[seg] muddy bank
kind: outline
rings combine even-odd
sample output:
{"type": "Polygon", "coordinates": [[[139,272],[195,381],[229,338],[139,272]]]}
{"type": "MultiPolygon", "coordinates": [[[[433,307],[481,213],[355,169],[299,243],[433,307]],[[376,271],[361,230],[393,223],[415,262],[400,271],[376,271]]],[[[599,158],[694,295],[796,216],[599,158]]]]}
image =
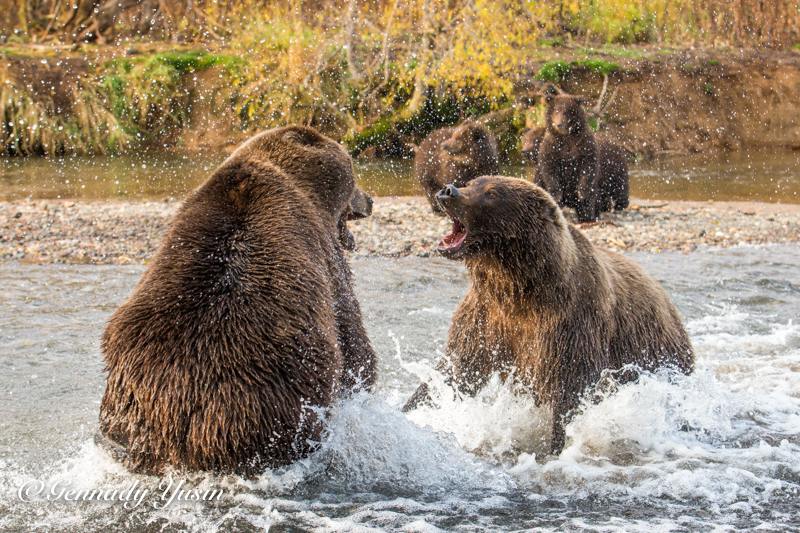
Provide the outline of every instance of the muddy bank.
{"type": "MultiPolygon", "coordinates": [[[[253,106],[265,95],[242,85],[241,74],[249,59],[230,54],[159,47],[96,47],[78,51],[20,46],[0,49],[0,79],[3,99],[0,109],[8,127],[0,131],[0,151],[13,155],[59,154],[134,153],[142,149],[226,152],[254,131],[287,121],[261,115],[253,106]]],[[[608,80],[597,122],[600,132],[642,157],[690,153],[712,153],[757,147],[800,149],[800,50],[683,50],[638,46],[601,48],[561,47],[537,49],[527,65],[514,75],[513,89],[499,109],[481,116],[500,138],[502,151],[512,162],[518,155],[517,139],[522,128],[540,125],[544,115],[535,94],[544,81],[555,81],[568,91],[586,96],[591,108],[601,95],[605,76],[608,80]]],[[[354,154],[366,157],[409,156],[409,147],[418,142],[430,129],[478,114],[496,105],[479,100],[462,103],[445,89],[413,117],[388,107],[371,119],[352,117],[347,121],[312,116],[307,121],[347,145],[354,154]]]]}
{"type": "MultiPolygon", "coordinates": [[[[656,156],[665,154],[731,151],[757,147],[800,149],[800,52],[774,52],[744,51],[723,53],[716,51],[682,51],[667,55],[637,58],[604,58],[617,61],[620,68],[610,75],[607,96],[613,98],[605,109],[600,130],[641,156],[656,156]]],[[[602,80],[588,69],[573,69],[560,84],[568,91],[584,95],[594,102],[602,89],[602,80]]]]}
{"type": "MultiPolygon", "coordinates": [[[[78,202],[58,200],[0,202],[0,261],[18,261],[34,263],[71,263],[112,264],[145,263],[153,254],[179,202],[78,202]]],[[[772,204],[752,202],[648,202],[635,200],[630,211],[605,215],[600,223],[584,228],[587,235],[597,245],[618,251],[641,251],[658,252],[668,250],[692,251],[699,246],[733,246],[743,244],[800,242],[800,205],[772,204]]],[[[350,224],[360,249],[356,253],[363,256],[427,256],[435,253],[435,247],[441,236],[449,231],[450,222],[432,214],[426,201],[421,197],[376,198],[373,217],[350,224]]]]}

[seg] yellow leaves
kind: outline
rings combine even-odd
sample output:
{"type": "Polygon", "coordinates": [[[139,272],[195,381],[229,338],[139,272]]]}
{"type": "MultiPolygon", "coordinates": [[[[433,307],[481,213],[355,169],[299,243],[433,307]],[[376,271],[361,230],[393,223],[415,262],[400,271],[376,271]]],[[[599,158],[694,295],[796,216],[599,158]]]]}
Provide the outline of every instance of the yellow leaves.
{"type": "Polygon", "coordinates": [[[433,71],[434,80],[457,86],[478,83],[488,96],[500,97],[510,95],[511,85],[510,79],[523,70],[531,51],[535,48],[540,26],[538,17],[545,12],[539,4],[527,2],[475,0],[474,3],[465,2],[455,18],[461,22],[452,29],[451,48],[442,54],[442,59],[433,71]]]}
{"type": "Polygon", "coordinates": [[[268,126],[279,120],[299,121],[357,130],[400,110],[414,114],[433,88],[435,94],[470,94],[488,98],[490,107],[511,97],[514,80],[528,73],[532,57],[542,58],[543,42],[591,41],[614,42],[656,41],[685,38],[696,28],[714,25],[707,12],[723,0],[710,0],[702,5],[686,0],[350,0],[311,2],[264,2],[260,0],[236,0],[232,2],[201,2],[197,4],[212,20],[225,21],[228,39],[224,45],[247,63],[234,81],[242,118],[268,126]]]}

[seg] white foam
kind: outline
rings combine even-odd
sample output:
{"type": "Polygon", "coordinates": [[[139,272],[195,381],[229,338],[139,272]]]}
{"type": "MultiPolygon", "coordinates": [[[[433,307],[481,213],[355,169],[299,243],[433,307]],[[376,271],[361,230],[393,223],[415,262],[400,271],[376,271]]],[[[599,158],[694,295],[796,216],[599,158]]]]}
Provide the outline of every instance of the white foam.
{"type": "Polygon", "coordinates": [[[463,448],[498,463],[512,459],[523,452],[543,454],[549,447],[549,430],[552,424],[549,409],[537,407],[532,398],[516,394],[508,383],[503,383],[498,375],[494,375],[483,389],[474,397],[456,396],[441,375],[428,374],[431,393],[436,400],[436,407],[421,407],[408,414],[410,419],[421,426],[453,436],[463,448]]]}
{"type": "MultiPolygon", "coordinates": [[[[561,527],[592,527],[610,531],[709,529],[741,516],[770,509],[773,502],[799,497],[800,461],[800,328],[794,322],[763,324],[763,317],[753,317],[733,307],[718,307],[689,325],[699,357],[696,371],[690,377],[663,372],[642,375],[637,382],[619,386],[597,403],[586,402],[567,428],[568,445],[559,457],[546,457],[551,423],[549,411],[495,376],[474,398],[456,396],[430,364],[405,362],[397,337],[395,359],[418,380],[429,382],[439,407],[424,407],[405,415],[399,411],[398,390],[357,394],[333,407],[327,415],[325,437],[316,453],[288,467],[267,471],[255,479],[199,474],[188,477],[192,486],[222,488],[225,495],[219,507],[185,502],[137,514],[144,524],[208,531],[224,531],[243,521],[260,530],[281,524],[325,531],[387,529],[434,532],[442,518],[476,516],[487,521],[474,527],[497,528],[490,517],[506,515],[519,507],[513,500],[523,493],[533,508],[554,498],[569,502],[598,497],[622,504],[655,502],[671,510],[672,520],[609,519],[604,522],[565,517],[561,527]],[[680,517],[686,506],[702,507],[710,519],[680,517]],[[754,320],[762,321],[759,331],[747,326],[754,320]]],[[[126,487],[135,479],[151,487],[157,486],[158,478],[132,475],[90,440],[38,473],[27,472],[0,460],[0,493],[7,502],[15,501],[15,489],[30,479],[69,483],[73,488],[126,487]]],[[[120,509],[106,510],[93,505],[10,505],[32,528],[99,529],[126,519],[120,509]]],[[[786,518],[778,512],[764,526],[775,528],[786,518]]],[[[18,523],[0,517],[0,527],[15,527],[18,523]]]]}

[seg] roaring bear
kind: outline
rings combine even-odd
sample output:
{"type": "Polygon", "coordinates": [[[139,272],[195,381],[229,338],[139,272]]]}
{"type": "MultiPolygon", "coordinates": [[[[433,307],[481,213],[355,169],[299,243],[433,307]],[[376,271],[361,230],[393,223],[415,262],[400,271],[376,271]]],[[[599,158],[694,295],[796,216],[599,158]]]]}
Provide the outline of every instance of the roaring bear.
{"type": "Polygon", "coordinates": [[[355,386],[371,387],[375,379],[375,356],[363,327],[343,247],[351,237],[344,220],[366,214],[371,203],[355,189],[351,158],[338,144],[308,127],[286,127],[266,131],[245,142],[182,204],[150,265],[127,301],[112,315],[101,341],[108,377],[100,411],[100,431],[121,450],[126,465],[134,471],[159,472],[166,467],[252,474],[267,468],[287,464],[309,453],[321,435],[319,412],[355,386]]]}
{"type": "Polygon", "coordinates": [[[589,222],[597,220],[601,212],[612,208],[618,210],[628,207],[628,175],[626,155],[622,149],[609,142],[596,139],[589,127],[582,106],[584,99],[564,93],[552,86],[545,92],[546,114],[546,129],[538,147],[536,176],[535,181],[552,195],[560,206],[575,208],[578,222],[589,222]]]}
{"type": "MultiPolygon", "coordinates": [[[[438,366],[464,395],[477,392],[493,372],[511,376],[553,409],[552,452],[559,453],[565,444],[564,427],[584,392],[596,383],[604,370],[618,370],[629,364],[648,370],[669,366],[687,373],[693,371],[693,349],[677,312],[664,290],[636,264],[625,257],[594,247],[580,231],[568,223],[552,197],[541,188],[521,179],[494,176],[477,178],[464,187],[447,186],[436,196],[453,222],[452,232],[442,239],[438,251],[446,257],[465,261],[472,284],[454,314],[444,358],[438,366]]],[[[406,404],[404,411],[429,400],[427,388],[424,383],[406,404]]],[[[630,380],[634,372],[624,372],[630,380]]]]}
{"type": "Polygon", "coordinates": [[[495,174],[499,171],[499,159],[497,141],[486,127],[468,119],[457,127],[443,128],[433,132],[415,149],[415,176],[422,186],[434,212],[443,213],[435,198],[435,194],[444,186],[451,183],[461,186],[477,176],[495,174]]]}

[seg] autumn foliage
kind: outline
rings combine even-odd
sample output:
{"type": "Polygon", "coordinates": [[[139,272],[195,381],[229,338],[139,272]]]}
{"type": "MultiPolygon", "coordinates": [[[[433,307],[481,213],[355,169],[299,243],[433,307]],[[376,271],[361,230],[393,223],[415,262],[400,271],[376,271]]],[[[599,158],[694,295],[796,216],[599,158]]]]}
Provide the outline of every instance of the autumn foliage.
{"type": "MultiPolygon", "coordinates": [[[[101,122],[120,139],[157,139],[159,131],[172,131],[184,121],[186,74],[216,67],[223,79],[219,105],[244,129],[290,122],[312,124],[358,148],[375,143],[389,130],[423,134],[435,126],[509,106],[515,83],[531,72],[531,63],[549,59],[546,51],[561,46],[599,46],[609,43],[653,43],[671,47],[702,46],[791,47],[800,40],[800,9],[796,0],[708,0],[701,2],[686,0],[348,0],[337,1],[199,0],[0,0],[0,42],[11,46],[104,43],[122,47],[161,42],[161,51],[171,46],[203,51],[207,58],[188,69],[162,55],[98,64],[82,84],[81,97],[107,112],[101,122]],[[109,123],[109,113],[117,117],[117,126],[109,123]]],[[[16,95],[3,105],[17,116],[26,116],[24,87],[7,85],[4,92],[16,95]]]]}

